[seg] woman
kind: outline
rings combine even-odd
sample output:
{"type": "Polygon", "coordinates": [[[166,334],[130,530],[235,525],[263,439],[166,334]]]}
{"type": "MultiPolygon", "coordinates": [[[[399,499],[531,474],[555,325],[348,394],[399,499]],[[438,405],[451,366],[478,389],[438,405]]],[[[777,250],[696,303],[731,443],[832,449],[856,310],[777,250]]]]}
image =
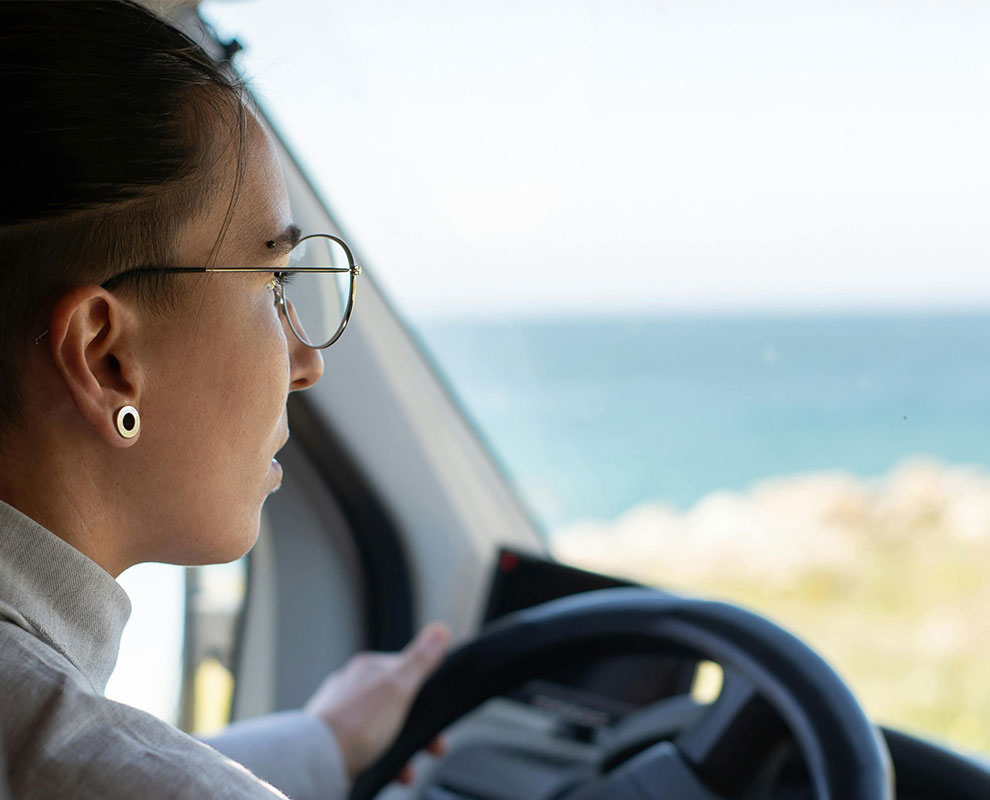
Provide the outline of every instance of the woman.
{"type": "Polygon", "coordinates": [[[0,82],[5,100],[4,149],[6,184],[0,221],[3,314],[0,323],[0,731],[14,797],[272,797],[277,791],[219,752],[224,750],[295,798],[343,796],[348,779],[375,759],[392,740],[418,687],[443,656],[450,634],[440,625],[429,626],[401,655],[361,656],[327,681],[303,711],[243,724],[209,747],[141,712],[103,697],[130,604],[114,578],[133,564],[152,561],[191,565],[230,561],[245,554],[257,537],[261,507],[282,477],[274,456],[287,439],[286,395],[312,385],[324,372],[320,351],[305,345],[285,324],[293,309],[280,302],[279,274],[299,233],[292,223],[283,181],[271,142],[247,104],[238,81],[177,30],[128,0],[100,2],[4,2],[0,7],[0,82]],[[208,266],[249,266],[257,272],[193,274],[180,269],[208,266]]]}

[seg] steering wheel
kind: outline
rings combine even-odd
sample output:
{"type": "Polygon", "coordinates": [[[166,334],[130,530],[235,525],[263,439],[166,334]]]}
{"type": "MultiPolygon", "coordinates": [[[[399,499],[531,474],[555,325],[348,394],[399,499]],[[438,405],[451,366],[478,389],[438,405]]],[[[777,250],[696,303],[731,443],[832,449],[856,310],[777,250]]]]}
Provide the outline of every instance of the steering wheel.
{"type": "Polygon", "coordinates": [[[488,699],[502,693],[549,667],[607,653],[652,652],[710,660],[722,665],[727,680],[718,699],[708,711],[673,740],[655,743],[610,771],[561,796],[572,800],[719,800],[705,780],[721,767],[754,757],[747,728],[760,704],[784,723],[802,756],[815,800],[894,800],[893,777],[889,754],[880,732],[872,725],[846,685],[821,657],[791,634],[762,617],[729,604],[675,596],[651,589],[617,588],[566,597],[507,616],[488,627],[479,637],[451,653],[417,695],[404,727],[390,749],[355,781],[350,800],[370,800],[395,776],[403,765],[444,728],[488,699]]]}

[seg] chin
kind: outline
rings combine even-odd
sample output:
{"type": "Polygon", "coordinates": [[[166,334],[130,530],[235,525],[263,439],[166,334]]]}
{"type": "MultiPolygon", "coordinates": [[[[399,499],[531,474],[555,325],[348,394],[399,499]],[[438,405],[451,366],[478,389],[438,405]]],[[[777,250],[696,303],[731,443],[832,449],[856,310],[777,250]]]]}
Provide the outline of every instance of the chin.
{"type": "Polygon", "coordinates": [[[217,535],[222,526],[214,525],[208,534],[205,533],[189,542],[187,550],[176,559],[163,559],[170,563],[186,566],[203,566],[233,562],[244,556],[256,543],[260,530],[260,512],[251,522],[227,528],[222,535],[217,535]]]}
{"type": "Polygon", "coordinates": [[[250,551],[258,540],[260,529],[260,522],[256,521],[254,525],[249,527],[243,531],[239,537],[233,537],[230,541],[225,543],[226,546],[223,551],[217,554],[218,558],[210,563],[226,563],[240,559],[250,551]]]}

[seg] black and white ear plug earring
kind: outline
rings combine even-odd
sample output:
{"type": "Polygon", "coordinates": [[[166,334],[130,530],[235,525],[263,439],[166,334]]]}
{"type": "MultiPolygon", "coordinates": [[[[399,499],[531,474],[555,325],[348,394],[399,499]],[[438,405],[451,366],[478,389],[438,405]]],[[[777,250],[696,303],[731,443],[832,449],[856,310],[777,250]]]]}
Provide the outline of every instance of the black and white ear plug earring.
{"type": "Polygon", "coordinates": [[[120,435],[127,439],[135,438],[140,430],[140,417],[136,408],[132,406],[124,406],[115,413],[115,421],[116,427],[120,435]]]}

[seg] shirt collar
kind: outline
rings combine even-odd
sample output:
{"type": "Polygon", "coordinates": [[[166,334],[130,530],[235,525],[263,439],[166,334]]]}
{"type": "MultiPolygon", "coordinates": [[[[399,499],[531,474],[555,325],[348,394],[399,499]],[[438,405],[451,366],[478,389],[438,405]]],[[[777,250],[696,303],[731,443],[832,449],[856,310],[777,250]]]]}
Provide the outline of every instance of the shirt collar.
{"type": "Polygon", "coordinates": [[[131,611],[130,601],[126,593],[113,577],[97,564],[67,543],[16,509],[0,501],[0,619],[5,618],[47,643],[63,655],[85,675],[97,692],[102,694],[116,663],[121,635],[131,611]]]}

